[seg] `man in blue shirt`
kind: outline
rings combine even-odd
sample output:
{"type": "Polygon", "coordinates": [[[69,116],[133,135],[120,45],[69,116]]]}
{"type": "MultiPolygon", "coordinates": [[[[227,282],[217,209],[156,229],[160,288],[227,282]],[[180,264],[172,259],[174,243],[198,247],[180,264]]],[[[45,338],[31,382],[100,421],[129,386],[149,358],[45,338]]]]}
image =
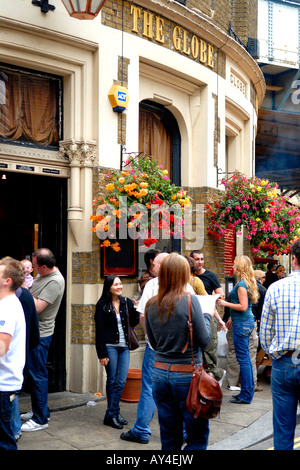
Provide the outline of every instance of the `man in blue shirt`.
{"type": "Polygon", "coordinates": [[[291,247],[291,263],[293,272],[289,276],[274,283],[267,290],[262,313],[260,331],[260,339],[263,350],[272,357],[271,387],[273,398],[273,414],[274,446],[275,450],[293,450],[295,428],[297,420],[297,409],[300,398],[300,275],[300,239],[291,247]]]}

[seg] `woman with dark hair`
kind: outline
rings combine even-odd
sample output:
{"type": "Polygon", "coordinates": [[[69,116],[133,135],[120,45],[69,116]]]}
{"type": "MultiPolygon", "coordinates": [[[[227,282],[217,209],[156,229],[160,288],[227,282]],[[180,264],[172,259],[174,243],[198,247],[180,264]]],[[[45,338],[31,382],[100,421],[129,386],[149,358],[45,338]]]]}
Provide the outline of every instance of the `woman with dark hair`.
{"type": "MultiPolygon", "coordinates": [[[[188,261],[182,256],[176,253],[171,253],[162,262],[158,276],[159,282],[158,295],[150,299],[146,306],[146,328],[150,343],[156,354],[152,378],[153,397],[158,409],[162,450],[180,450],[183,443],[183,427],[185,428],[186,438],[186,450],[206,449],[208,441],[209,429],[208,419],[196,418],[186,409],[186,401],[189,390],[192,374],[192,348],[190,342],[186,351],[182,353],[188,338],[188,300],[187,285],[191,275],[188,261]]],[[[191,309],[193,325],[193,354],[196,365],[201,363],[200,349],[206,346],[210,340],[210,327],[211,315],[202,313],[199,301],[195,295],[191,295],[191,309]]]]}
{"type": "Polygon", "coordinates": [[[132,300],[127,298],[122,297],[123,286],[119,277],[115,275],[109,275],[104,282],[102,295],[96,305],[95,321],[96,325],[96,348],[98,357],[101,365],[105,366],[107,377],[106,387],[107,403],[107,408],[104,420],[104,424],[121,430],[127,422],[120,414],[120,409],[119,404],[121,396],[126,380],[129,366],[130,354],[128,347],[128,320],[132,327],[136,326],[139,321],[139,315],[135,308],[132,300]]]}

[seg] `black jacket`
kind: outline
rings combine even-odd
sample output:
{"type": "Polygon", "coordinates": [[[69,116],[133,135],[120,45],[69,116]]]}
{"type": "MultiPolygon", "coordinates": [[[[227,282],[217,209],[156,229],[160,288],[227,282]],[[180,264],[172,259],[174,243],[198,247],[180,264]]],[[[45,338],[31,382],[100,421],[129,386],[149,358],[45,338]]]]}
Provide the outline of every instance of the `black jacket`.
{"type": "Polygon", "coordinates": [[[24,313],[26,326],[26,360],[23,372],[24,382],[26,381],[28,375],[29,365],[29,359],[30,351],[40,344],[39,322],[33,297],[29,290],[26,288],[21,287],[16,290],[15,294],[19,299],[22,305],[24,313]]]}
{"type": "MultiPolygon", "coordinates": [[[[107,351],[106,344],[119,344],[119,335],[116,314],[111,303],[108,303],[103,300],[99,299],[96,305],[95,319],[96,327],[96,350],[99,359],[107,357],[107,351]]],[[[128,298],[120,297],[120,316],[127,346],[128,344],[128,326],[126,302],[127,302],[129,317],[129,322],[132,327],[136,326],[139,322],[139,314],[134,307],[132,300],[128,298]]]]}
{"type": "Polygon", "coordinates": [[[264,300],[267,289],[257,280],[256,280],[259,293],[259,298],[257,304],[252,304],[252,311],[255,318],[255,319],[260,321],[263,307],[264,300]]]}

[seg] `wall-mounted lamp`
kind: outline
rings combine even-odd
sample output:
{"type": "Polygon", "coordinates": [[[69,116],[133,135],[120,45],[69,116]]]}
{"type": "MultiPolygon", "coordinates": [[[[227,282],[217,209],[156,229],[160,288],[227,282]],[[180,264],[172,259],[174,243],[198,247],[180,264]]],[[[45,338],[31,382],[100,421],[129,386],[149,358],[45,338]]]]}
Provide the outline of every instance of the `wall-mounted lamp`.
{"type": "Polygon", "coordinates": [[[6,180],[7,179],[6,174],[2,174],[2,175],[1,179],[4,180],[6,180]]]}
{"type": "Polygon", "coordinates": [[[66,8],[70,16],[74,18],[81,19],[90,20],[88,19],[93,19],[97,16],[107,0],[62,0],[62,2],[66,8]]]}

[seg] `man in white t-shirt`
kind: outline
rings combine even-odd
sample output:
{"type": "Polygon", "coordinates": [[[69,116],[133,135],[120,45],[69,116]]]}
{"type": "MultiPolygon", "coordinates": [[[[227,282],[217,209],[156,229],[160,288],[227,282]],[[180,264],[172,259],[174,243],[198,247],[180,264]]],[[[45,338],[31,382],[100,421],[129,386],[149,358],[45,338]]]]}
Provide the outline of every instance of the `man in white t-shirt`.
{"type": "Polygon", "coordinates": [[[18,261],[11,259],[0,260],[0,449],[11,450],[17,450],[16,442],[13,430],[13,425],[14,411],[13,402],[17,394],[21,390],[23,382],[23,370],[25,363],[26,330],[24,312],[21,304],[14,292],[23,284],[25,278],[23,265],[18,261]]]}

